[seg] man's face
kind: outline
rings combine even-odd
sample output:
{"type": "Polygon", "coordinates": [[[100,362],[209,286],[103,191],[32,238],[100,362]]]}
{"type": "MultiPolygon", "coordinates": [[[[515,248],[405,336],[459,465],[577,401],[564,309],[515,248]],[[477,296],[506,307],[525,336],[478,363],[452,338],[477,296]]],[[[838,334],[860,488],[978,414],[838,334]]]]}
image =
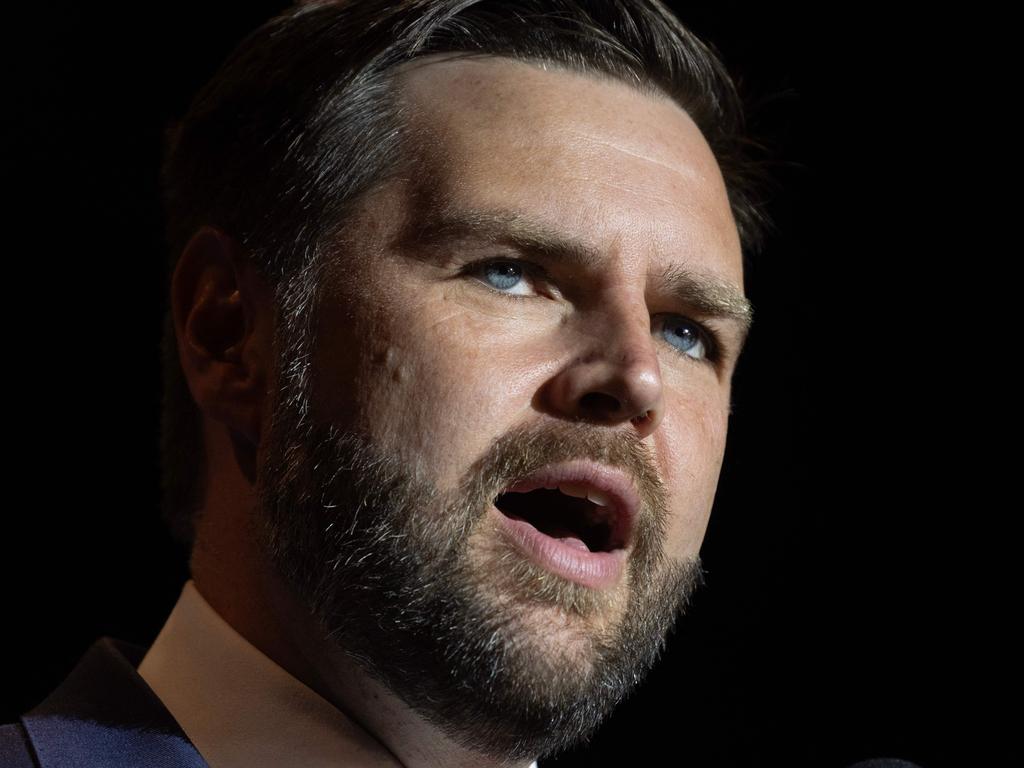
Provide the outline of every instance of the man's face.
{"type": "Polygon", "coordinates": [[[272,423],[261,457],[260,501],[270,555],[329,637],[398,695],[464,743],[495,754],[533,757],[565,746],[590,733],[651,666],[701,575],[699,551],[710,514],[725,446],[731,378],[743,336],[742,321],[713,313],[712,305],[741,314],[743,277],[739,242],[719,168],[697,127],[680,107],[622,84],[498,58],[420,62],[400,75],[404,102],[421,137],[418,172],[386,182],[361,201],[324,273],[315,316],[313,341],[306,366],[283,369],[272,423]],[[590,532],[572,503],[554,492],[502,494],[525,476],[572,461],[597,463],[622,473],[639,501],[631,519],[620,509],[590,532]],[[682,296],[668,278],[694,275],[682,296]]]}

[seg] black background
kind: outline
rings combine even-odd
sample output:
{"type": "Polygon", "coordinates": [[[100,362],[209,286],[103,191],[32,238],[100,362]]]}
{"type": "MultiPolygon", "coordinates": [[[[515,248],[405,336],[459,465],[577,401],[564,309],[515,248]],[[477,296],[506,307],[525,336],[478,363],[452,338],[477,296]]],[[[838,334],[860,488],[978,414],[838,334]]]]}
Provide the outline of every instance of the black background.
{"type": "MultiPolygon", "coordinates": [[[[591,745],[544,765],[837,766],[869,757],[898,756],[929,768],[953,765],[964,707],[957,692],[967,664],[961,649],[964,563],[957,542],[966,512],[979,502],[966,435],[970,416],[962,406],[979,368],[955,319],[964,308],[945,298],[955,279],[939,267],[957,248],[933,199],[957,165],[944,142],[935,85],[959,94],[936,23],[878,7],[810,12],[751,3],[676,3],[681,19],[718,48],[753,105],[752,126],[777,147],[780,187],[770,207],[779,229],[746,277],[758,318],[734,384],[736,405],[718,497],[702,555],[710,577],[649,680],[609,721],[591,745]]],[[[143,644],[152,642],[187,575],[183,557],[158,520],[159,341],[164,292],[156,176],[163,129],[240,38],[286,4],[261,1],[223,7],[191,1],[165,5],[49,7],[11,23],[8,160],[16,169],[6,243],[9,494],[3,561],[6,624],[0,717],[9,722],[53,689],[97,636],[110,635],[143,644]]]]}

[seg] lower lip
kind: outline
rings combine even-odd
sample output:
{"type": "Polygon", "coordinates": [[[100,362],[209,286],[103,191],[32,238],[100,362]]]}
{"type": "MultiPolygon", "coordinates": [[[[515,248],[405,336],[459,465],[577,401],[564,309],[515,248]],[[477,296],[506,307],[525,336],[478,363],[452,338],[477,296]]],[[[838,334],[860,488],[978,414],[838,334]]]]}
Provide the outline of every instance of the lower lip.
{"type": "Polygon", "coordinates": [[[545,535],[525,520],[509,518],[492,505],[491,511],[498,519],[500,526],[525,553],[533,561],[551,572],[587,587],[602,590],[612,587],[620,580],[626,559],[626,550],[618,549],[611,552],[586,552],[563,543],[558,539],[545,535]]]}

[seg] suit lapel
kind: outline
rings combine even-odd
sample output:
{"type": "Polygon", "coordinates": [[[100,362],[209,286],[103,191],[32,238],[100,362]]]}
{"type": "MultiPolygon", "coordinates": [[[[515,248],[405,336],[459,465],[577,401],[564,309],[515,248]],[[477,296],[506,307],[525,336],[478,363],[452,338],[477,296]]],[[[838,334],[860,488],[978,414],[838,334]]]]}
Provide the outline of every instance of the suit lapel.
{"type": "Polygon", "coordinates": [[[105,637],[92,646],[64,682],[41,704],[21,718],[38,757],[41,768],[79,768],[96,765],[112,768],[128,768],[143,765],[158,768],[208,768],[206,763],[159,699],[135,670],[146,651],[141,647],[105,637]]]}

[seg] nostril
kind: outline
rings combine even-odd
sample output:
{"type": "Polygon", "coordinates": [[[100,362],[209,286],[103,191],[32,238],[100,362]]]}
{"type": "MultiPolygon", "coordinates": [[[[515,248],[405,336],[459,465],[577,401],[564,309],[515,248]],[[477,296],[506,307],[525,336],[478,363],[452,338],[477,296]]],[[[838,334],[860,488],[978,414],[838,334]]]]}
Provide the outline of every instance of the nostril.
{"type": "Polygon", "coordinates": [[[630,420],[635,424],[641,425],[648,419],[650,415],[650,411],[644,411],[642,414],[630,420]]]}
{"type": "Polygon", "coordinates": [[[616,414],[620,411],[621,407],[619,400],[614,397],[604,393],[596,392],[592,392],[584,395],[581,399],[580,403],[582,408],[592,415],[596,414],[601,415],[608,413],[616,414]]]}

